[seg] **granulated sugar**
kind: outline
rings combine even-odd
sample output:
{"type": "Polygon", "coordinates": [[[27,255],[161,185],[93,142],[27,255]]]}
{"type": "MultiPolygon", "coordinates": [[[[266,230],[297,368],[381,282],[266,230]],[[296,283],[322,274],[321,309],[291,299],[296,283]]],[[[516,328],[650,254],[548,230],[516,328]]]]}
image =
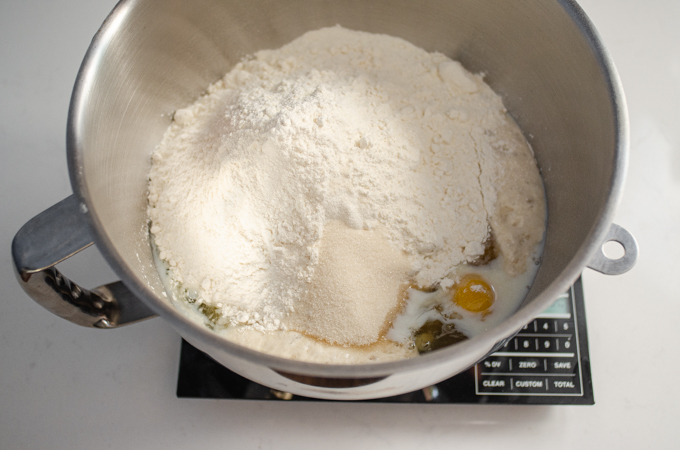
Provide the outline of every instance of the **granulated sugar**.
{"type": "Polygon", "coordinates": [[[296,312],[289,322],[292,327],[332,343],[363,345],[375,342],[389,328],[386,319],[396,314],[404,281],[408,279],[411,269],[406,255],[392,246],[382,235],[381,230],[355,230],[336,220],[326,223],[320,250],[320,258],[308,290],[296,306],[296,312]]]}
{"type": "MultiPolygon", "coordinates": [[[[153,157],[149,188],[149,219],[160,257],[169,265],[176,294],[216,310],[215,326],[240,326],[262,331],[295,329],[333,343],[359,345],[375,342],[399,304],[399,292],[407,282],[422,287],[454,285],[457,265],[480,258],[494,225],[501,251],[520,233],[524,241],[513,251],[530,255],[543,235],[542,186],[530,151],[506,114],[501,100],[482,80],[442,54],[427,52],[397,38],[332,27],[308,33],[280,49],[261,51],[241,62],[191,107],[176,111],[173,123],[153,157]],[[514,219],[515,203],[531,198],[535,217],[520,222],[514,219]],[[505,188],[502,218],[495,216],[499,188],[505,188]],[[510,158],[513,174],[506,174],[499,160],[510,158]]],[[[513,270],[522,271],[528,259],[510,257],[513,270]]]]}

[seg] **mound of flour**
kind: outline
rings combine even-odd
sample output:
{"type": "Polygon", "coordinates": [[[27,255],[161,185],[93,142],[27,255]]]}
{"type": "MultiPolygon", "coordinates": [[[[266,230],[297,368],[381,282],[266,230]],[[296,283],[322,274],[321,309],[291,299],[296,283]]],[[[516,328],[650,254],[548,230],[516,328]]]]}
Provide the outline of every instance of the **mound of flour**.
{"type": "MultiPolygon", "coordinates": [[[[319,252],[326,224],[333,221],[355,230],[380,230],[387,243],[408,261],[408,278],[421,287],[453,285],[456,265],[480,258],[488,238],[503,169],[497,160],[502,153],[512,153],[498,130],[509,125],[501,99],[482,80],[442,54],[427,52],[397,38],[332,27],[308,33],[280,49],[261,51],[240,63],[193,105],[175,112],[174,121],[153,156],[148,195],[152,235],[179,294],[198,304],[208,305],[219,315],[218,325],[241,325],[263,331],[285,329],[301,300],[306,298],[319,265],[319,252]]],[[[376,298],[377,303],[397,300],[376,298]]]]}

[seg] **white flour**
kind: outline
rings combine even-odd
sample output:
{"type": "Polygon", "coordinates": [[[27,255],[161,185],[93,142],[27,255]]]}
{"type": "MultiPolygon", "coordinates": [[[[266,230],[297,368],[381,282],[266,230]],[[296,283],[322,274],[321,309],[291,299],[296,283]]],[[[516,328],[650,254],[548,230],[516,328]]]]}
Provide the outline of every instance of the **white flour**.
{"type": "MultiPolygon", "coordinates": [[[[308,33],[278,50],[261,51],[235,67],[192,106],[176,112],[173,123],[153,157],[149,188],[149,215],[155,242],[181,295],[211,307],[218,315],[217,325],[245,325],[260,331],[284,329],[295,323],[295,308],[307,294],[319,264],[319,252],[326,223],[337,221],[356,230],[381,230],[392,248],[404,255],[410,267],[408,275],[420,287],[453,285],[456,266],[482,256],[491,225],[503,222],[495,219],[497,188],[506,184],[499,156],[517,153],[532,164],[539,191],[531,187],[538,209],[543,205],[540,179],[528,147],[509,150],[502,131],[510,126],[501,100],[482,80],[442,54],[428,53],[402,40],[335,27],[308,33]]],[[[543,216],[538,214],[539,229],[526,231],[533,221],[511,224],[529,236],[523,250],[529,256],[542,236],[543,216]]],[[[528,194],[520,188],[504,194],[511,202],[528,194]]],[[[375,302],[392,302],[379,311],[388,310],[397,300],[377,298],[375,302]]],[[[494,233],[512,237],[512,232],[494,229],[494,233]]],[[[313,334],[326,338],[322,330],[313,334]]]]}

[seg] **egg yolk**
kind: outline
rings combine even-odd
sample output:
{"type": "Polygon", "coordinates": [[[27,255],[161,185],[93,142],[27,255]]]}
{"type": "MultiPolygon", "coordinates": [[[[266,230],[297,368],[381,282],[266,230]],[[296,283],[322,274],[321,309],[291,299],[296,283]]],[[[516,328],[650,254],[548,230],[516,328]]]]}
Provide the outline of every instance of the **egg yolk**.
{"type": "Polygon", "coordinates": [[[481,276],[474,274],[463,276],[460,282],[456,285],[456,289],[453,296],[453,300],[455,304],[468,311],[476,313],[487,313],[487,310],[493,305],[495,298],[495,293],[492,287],[481,276]]]}

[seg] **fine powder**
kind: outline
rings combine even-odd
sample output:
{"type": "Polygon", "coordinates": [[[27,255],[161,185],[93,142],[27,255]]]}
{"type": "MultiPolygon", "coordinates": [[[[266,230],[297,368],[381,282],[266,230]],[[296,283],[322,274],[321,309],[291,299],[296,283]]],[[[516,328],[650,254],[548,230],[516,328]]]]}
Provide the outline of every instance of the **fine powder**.
{"type": "Polygon", "coordinates": [[[395,248],[377,231],[356,230],[348,227],[339,221],[331,221],[326,224],[321,242],[319,261],[308,290],[296,307],[296,314],[292,315],[291,326],[314,336],[322,337],[327,341],[337,343],[365,344],[375,342],[388,328],[386,321],[395,311],[403,283],[410,271],[410,265],[404,254],[395,248]]]}
{"type": "Polygon", "coordinates": [[[241,62],[192,106],[176,111],[173,122],[153,156],[150,175],[148,216],[160,259],[167,264],[176,295],[216,312],[215,326],[236,326],[260,331],[297,330],[335,344],[364,345],[376,341],[399,306],[399,293],[407,281],[423,288],[454,285],[457,265],[479,259],[492,231],[510,272],[521,273],[543,235],[544,213],[542,185],[531,151],[507,114],[500,98],[484,83],[481,75],[473,75],[443,54],[427,52],[397,38],[332,27],[308,33],[280,49],[261,51],[241,62]]]}

